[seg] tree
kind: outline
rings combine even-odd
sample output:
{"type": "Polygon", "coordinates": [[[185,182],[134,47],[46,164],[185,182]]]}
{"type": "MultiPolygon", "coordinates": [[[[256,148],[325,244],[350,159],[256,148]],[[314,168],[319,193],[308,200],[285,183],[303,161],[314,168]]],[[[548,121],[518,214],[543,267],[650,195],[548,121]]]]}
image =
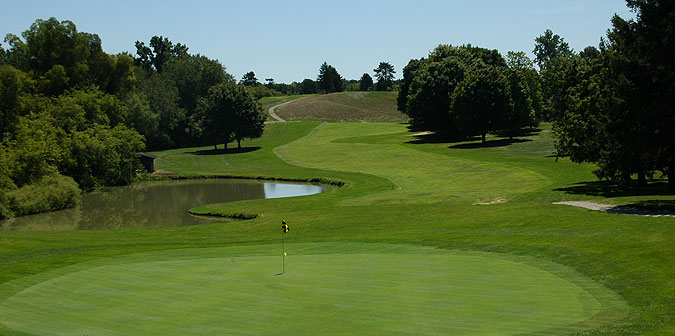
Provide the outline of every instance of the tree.
{"type": "MultiPolygon", "coordinates": [[[[538,72],[535,70],[533,61],[522,51],[518,52],[508,51],[506,59],[507,65],[510,70],[509,77],[510,83],[515,84],[516,79],[512,76],[517,76],[521,86],[527,91],[527,95],[531,106],[531,112],[534,113],[531,122],[533,124],[544,118],[543,113],[543,96],[541,82],[541,78],[538,72]]],[[[518,98],[512,97],[513,100],[518,98]]],[[[512,87],[512,93],[514,88],[512,87]]]]}
{"type": "Polygon", "coordinates": [[[256,86],[260,85],[260,83],[256,77],[254,72],[250,71],[245,74],[242,78],[240,82],[240,84],[242,84],[246,86],[256,86]]]}
{"type": "Polygon", "coordinates": [[[541,71],[545,71],[551,67],[551,63],[558,57],[569,57],[573,52],[569,47],[568,43],[558,35],[553,33],[549,28],[544,33],[535,39],[535,47],[533,51],[536,57],[536,61],[541,71]]]}
{"type": "Polygon", "coordinates": [[[544,109],[542,115],[542,119],[547,120],[555,120],[560,117],[565,107],[559,106],[565,103],[564,98],[566,88],[571,87],[574,80],[574,74],[569,72],[571,64],[576,60],[570,59],[576,56],[565,40],[548,29],[543,34],[535,39],[535,47],[533,51],[536,57],[536,62],[539,67],[542,79],[542,89],[545,100],[544,109]]]}
{"type": "Polygon", "coordinates": [[[27,73],[40,82],[37,86],[47,95],[57,95],[67,90],[78,86],[91,85],[96,85],[102,88],[107,88],[107,84],[113,75],[115,67],[114,59],[103,52],[100,39],[98,35],[78,31],[74,23],[70,21],[59,21],[53,17],[47,20],[37,19],[30,28],[22,33],[25,42],[13,34],[8,34],[4,39],[10,45],[10,49],[6,51],[8,63],[27,73]]]}
{"type": "Polygon", "coordinates": [[[557,156],[569,156],[574,162],[595,162],[600,167],[595,172],[598,177],[631,182],[631,175],[637,175],[639,185],[645,185],[648,177],[660,170],[675,191],[675,155],[675,115],[672,98],[675,93],[673,81],[675,77],[675,56],[673,35],[674,27],[675,4],[668,1],[639,1],[628,0],[628,6],[637,13],[637,20],[625,20],[616,15],[612,20],[612,28],[600,47],[599,54],[588,48],[578,57],[574,71],[578,76],[577,84],[568,87],[567,94],[571,103],[564,106],[564,116],[554,124],[557,156]]]}
{"type": "Polygon", "coordinates": [[[150,47],[146,46],[144,42],[136,41],[135,45],[137,50],[137,54],[136,63],[146,69],[154,68],[156,71],[161,73],[164,69],[164,66],[170,62],[178,59],[187,53],[188,47],[179,43],[175,45],[167,38],[162,36],[153,36],[150,40],[150,47]]]}
{"type": "Polygon", "coordinates": [[[188,118],[193,114],[196,108],[198,98],[208,95],[208,90],[213,86],[228,80],[233,80],[232,76],[226,72],[224,67],[220,62],[198,54],[196,55],[183,54],[181,57],[166,65],[165,70],[165,75],[175,83],[179,98],[179,106],[186,110],[186,114],[188,118]]]}
{"type": "Polygon", "coordinates": [[[420,68],[420,63],[424,60],[411,59],[407,65],[403,69],[403,76],[397,98],[397,109],[402,113],[408,115],[407,109],[409,90],[416,72],[420,68]]]}
{"type": "Polygon", "coordinates": [[[256,138],[261,136],[263,131],[265,118],[261,108],[256,101],[247,91],[243,85],[238,85],[232,81],[212,86],[207,97],[200,99],[198,106],[199,125],[203,135],[211,141],[216,149],[218,142],[223,141],[226,150],[228,142],[237,139],[239,147],[242,139],[247,138],[256,138]]]}
{"type": "Polygon", "coordinates": [[[453,94],[452,111],[460,133],[464,135],[480,135],[484,144],[488,132],[504,129],[506,118],[509,108],[508,84],[501,68],[494,66],[488,66],[472,72],[458,85],[453,94]]]}
{"type": "Polygon", "coordinates": [[[319,69],[319,73],[317,79],[317,88],[319,92],[326,93],[340,92],[343,90],[342,85],[342,78],[334,67],[324,62],[319,69]]]}
{"type": "Polygon", "coordinates": [[[236,105],[234,109],[233,126],[234,124],[233,137],[237,142],[238,148],[241,148],[241,140],[246,138],[251,139],[258,138],[262,136],[264,129],[264,123],[267,117],[262,108],[255,98],[249,94],[246,90],[239,86],[237,86],[235,100],[236,105]]]}
{"type": "Polygon", "coordinates": [[[388,91],[393,89],[393,81],[395,72],[393,66],[387,62],[380,62],[379,66],[373,70],[375,73],[375,77],[377,78],[377,82],[375,87],[377,91],[388,91]]]}
{"type": "Polygon", "coordinates": [[[360,91],[368,91],[372,90],[373,86],[373,82],[372,78],[369,74],[365,73],[364,73],[360,79],[359,88],[360,91]]]}
{"type": "Polygon", "coordinates": [[[8,64],[2,64],[0,68],[0,144],[6,138],[5,133],[13,131],[18,118],[21,114],[20,110],[22,97],[24,90],[32,84],[28,77],[28,75],[8,64]]]}
{"type": "Polygon", "coordinates": [[[317,92],[317,87],[316,82],[310,79],[304,79],[299,85],[299,89],[301,94],[313,94],[317,92]]]}

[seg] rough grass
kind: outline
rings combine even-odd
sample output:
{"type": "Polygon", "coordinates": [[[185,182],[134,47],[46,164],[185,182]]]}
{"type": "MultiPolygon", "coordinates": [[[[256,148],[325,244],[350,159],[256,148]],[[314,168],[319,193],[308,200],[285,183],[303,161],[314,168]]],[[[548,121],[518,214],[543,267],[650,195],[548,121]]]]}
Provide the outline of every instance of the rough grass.
{"type": "MultiPolygon", "coordinates": [[[[285,219],[291,226],[293,235],[288,235],[287,244],[322,242],[350,242],[421,245],[451,251],[479,251],[521,256],[563,265],[613,291],[630,305],[630,313],[618,319],[609,319],[601,326],[591,323],[584,326],[584,335],[661,335],[673,331],[673,299],[675,295],[675,246],[675,218],[627,216],[553,205],[553,201],[586,200],[612,204],[633,204],[653,200],[672,201],[675,197],[667,193],[650,194],[623,190],[605,190],[603,186],[593,184],[592,166],[575,164],[550,157],[552,142],[548,126],[513,143],[501,142],[492,147],[470,143],[440,143],[421,137],[410,137],[404,125],[393,123],[336,123],[292,122],[269,124],[263,138],[245,144],[258,150],[227,154],[203,155],[209,147],[173,150],[158,153],[157,168],[189,175],[218,175],[300,179],[319,178],[347,183],[324,194],[288,199],[253,200],[199,207],[203,212],[260,214],[256,219],[187,227],[90,231],[42,232],[0,232],[0,282],[7,283],[86,261],[138,252],[187,248],[272,244],[279,242],[280,220],[285,219]],[[501,203],[480,206],[473,203],[489,203],[495,199],[506,200],[501,203]]],[[[0,302],[11,295],[0,291],[0,302]]],[[[571,330],[557,330],[561,335],[571,330]]]]}
{"type": "Polygon", "coordinates": [[[299,99],[314,96],[312,95],[293,95],[289,96],[280,96],[264,97],[259,100],[262,107],[267,115],[269,108],[287,102],[299,99]]]}
{"type": "Polygon", "coordinates": [[[397,111],[396,102],[397,92],[342,92],[315,96],[295,101],[280,107],[275,111],[279,116],[286,120],[294,120],[305,119],[325,121],[407,121],[408,117],[397,111]]]}

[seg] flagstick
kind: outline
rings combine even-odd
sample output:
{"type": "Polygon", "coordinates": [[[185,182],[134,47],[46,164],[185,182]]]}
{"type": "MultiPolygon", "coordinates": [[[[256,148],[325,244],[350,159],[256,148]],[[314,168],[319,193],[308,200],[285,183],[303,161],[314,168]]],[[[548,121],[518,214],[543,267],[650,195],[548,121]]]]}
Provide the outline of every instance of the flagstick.
{"type": "Polygon", "coordinates": [[[284,236],[285,234],[282,229],[282,274],[285,273],[285,245],[284,236]]]}

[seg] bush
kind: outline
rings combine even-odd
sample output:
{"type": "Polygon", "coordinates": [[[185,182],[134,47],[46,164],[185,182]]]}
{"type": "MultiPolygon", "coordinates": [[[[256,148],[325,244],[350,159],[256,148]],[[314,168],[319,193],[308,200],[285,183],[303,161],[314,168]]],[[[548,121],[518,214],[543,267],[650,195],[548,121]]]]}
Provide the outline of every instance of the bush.
{"type": "MultiPolygon", "coordinates": [[[[8,200],[9,209],[14,215],[19,216],[63,209],[73,207],[79,203],[81,192],[76,182],[70,177],[56,174],[44,176],[44,177],[34,183],[25,185],[15,190],[10,191],[6,193],[8,200]]],[[[3,211],[1,203],[0,205],[0,211],[3,211]]]]}

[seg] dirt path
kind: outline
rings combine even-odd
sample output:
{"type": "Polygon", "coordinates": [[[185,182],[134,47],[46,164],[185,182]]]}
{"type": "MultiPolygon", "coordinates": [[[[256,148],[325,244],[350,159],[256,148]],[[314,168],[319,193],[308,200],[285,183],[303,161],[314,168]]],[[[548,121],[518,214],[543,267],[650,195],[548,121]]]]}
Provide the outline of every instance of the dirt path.
{"type": "Polygon", "coordinates": [[[671,212],[664,212],[633,210],[635,209],[624,208],[620,206],[610,205],[597,203],[585,201],[565,201],[563,202],[553,202],[553,204],[562,205],[567,205],[574,206],[596,211],[602,211],[606,212],[619,214],[634,215],[656,217],[664,216],[671,217],[675,217],[675,213],[671,212]]]}

